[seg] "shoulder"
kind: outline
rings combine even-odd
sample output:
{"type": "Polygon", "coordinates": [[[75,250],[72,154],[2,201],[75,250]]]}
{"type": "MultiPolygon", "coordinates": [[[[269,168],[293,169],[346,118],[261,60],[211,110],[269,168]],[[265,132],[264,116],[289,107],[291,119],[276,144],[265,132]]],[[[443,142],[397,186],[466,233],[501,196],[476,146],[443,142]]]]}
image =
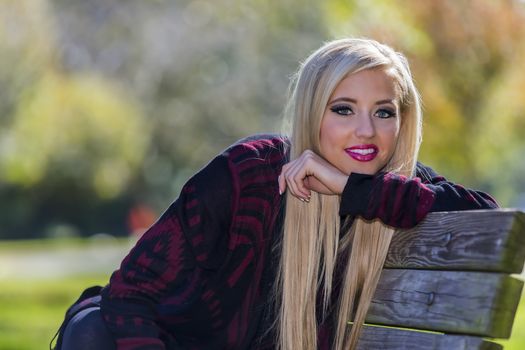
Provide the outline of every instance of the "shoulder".
{"type": "Polygon", "coordinates": [[[279,171],[282,166],[286,161],[289,147],[289,140],[284,136],[276,134],[257,134],[239,140],[227,148],[215,157],[195,174],[184,187],[191,189],[195,185],[209,190],[214,188],[221,192],[228,188],[231,188],[231,183],[238,184],[241,175],[250,176],[254,174],[260,174],[264,173],[272,177],[279,171]]]}
{"type": "Polygon", "coordinates": [[[285,136],[277,134],[257,134],[239,140],[224,151],[223,155],[227,157],[232,164],[236,166],[248,167],[265,166],[278,166],[283,164],[288,157],[289,147],[289,139],[285,136]]]}
{"type": "Polygon", "coordinates": [[[416,169],[415,176],[419,178],[424,182],[432,182],[435,178],[440,176],[430,167],[425,165],[418,161],[416,165],[416,169]]]}
{"type": "Polygon", "coordinates": [[[224,151],[220,156],[227,159],[230,175],[233,181],[234,188],[240,193],[248,188],[278,188],[277,183],[277,179],[282,167],[287,162],[289,151],[289,142],[287,137],[277,134],[257,134],[242,139],[238,141],[224,151]]]}

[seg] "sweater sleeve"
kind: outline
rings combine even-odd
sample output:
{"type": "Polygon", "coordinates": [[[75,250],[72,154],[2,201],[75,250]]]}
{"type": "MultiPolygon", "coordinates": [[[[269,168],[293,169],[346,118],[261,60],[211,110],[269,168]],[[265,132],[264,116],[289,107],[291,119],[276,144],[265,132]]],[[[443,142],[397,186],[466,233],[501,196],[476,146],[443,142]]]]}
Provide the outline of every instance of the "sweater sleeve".
{"type": "Polygon", "coordinates": [[[230,225],[233,199],[233,187],[228,160],[225,156],[218,156],[185,184],[179,197],[147,232],[141,238],[122,262],[120,268],[113,273],[109,283],[102,292],[101,312],[108,327],[115,339],[118,350],[152,349],[166,349],[162,339],[165,334],[156,322],[159,310],[159,304],[169,303],[170,310],[183,309],[196,300],[203,270],[214,268],[222,261],[227,250],[227,233],[230,225]]]}
{"type": "Polygon", "coordinates": [[[483,192],[470,189],[448,181],[443,177],[438,175],[430,168],[418,163],[415,177],[411,178],[388,172],[383,172],[373,175],[368,175],[352,173],[349,178],[342,194],[340,209],[340,215],[346,215],[359,216],[365,219],[370,220],[378,218],[387,225],[399,228],[409,228],[418,224],[429,212],[483,209],[497,208],[498,204],[491,196],[483,192]]]}

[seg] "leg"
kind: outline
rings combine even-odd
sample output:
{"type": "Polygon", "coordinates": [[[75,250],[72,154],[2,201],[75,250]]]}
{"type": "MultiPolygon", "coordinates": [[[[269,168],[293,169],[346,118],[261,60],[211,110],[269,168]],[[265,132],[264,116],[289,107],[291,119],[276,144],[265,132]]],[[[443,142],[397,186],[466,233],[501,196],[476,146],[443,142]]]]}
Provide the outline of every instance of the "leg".
{"type": "Polygon", "coordinates": [[[68,323],[64,331],[62,347],[63,350],[115,350],[116,346],[114,341],[101,316],[99,307],[93,307],[84,310],[75,315],[68,323]]]}

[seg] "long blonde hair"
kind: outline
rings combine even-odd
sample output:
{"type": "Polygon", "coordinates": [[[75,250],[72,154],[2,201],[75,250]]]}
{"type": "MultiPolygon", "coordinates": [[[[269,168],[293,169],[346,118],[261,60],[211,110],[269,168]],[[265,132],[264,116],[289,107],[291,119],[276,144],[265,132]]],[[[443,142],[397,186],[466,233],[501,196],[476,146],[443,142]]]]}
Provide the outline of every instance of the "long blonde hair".
{"type": "MultiPolygon", "coordinates": [[[[310,202],[306,205],[287,193],[282,243],[282,251],[276,286],[278,347],[282,350],[312,350],[317,348],[318,318],[323,320],[331,314],[331,310],[337,310],[333,349],[354,349],[381,272],[394,230],[377,220],[371,222],[356,218],[349,230],[340,236],[339,196],[323,195],[313,191],[310,202]],[[337,300],[332,300],[334,274],[338,261],[347,262],[337,300]],[[316,308],[319,293],[322,301],[321,311],[316,308]],[[353,320],[353,325],[349,328],[348,320],[353,320]]],[[[330,96],[341,81],[350,74],[369,69],[385,69],[395,80],[400,102],[401,124],[398,141],[392,157],[384,170],[413,177],[421,136],[421,112],[419,95],[413,83],[407,60],[389,47],[372,40],[364,39],[342,39],[327,43],[308,57],[302,64],[291,84],[290,96],[285,113],[291,124],[290,160],[296,159],[307,148],[319,154],[320,148],[319,132],[322,117],[330,96]]]]}

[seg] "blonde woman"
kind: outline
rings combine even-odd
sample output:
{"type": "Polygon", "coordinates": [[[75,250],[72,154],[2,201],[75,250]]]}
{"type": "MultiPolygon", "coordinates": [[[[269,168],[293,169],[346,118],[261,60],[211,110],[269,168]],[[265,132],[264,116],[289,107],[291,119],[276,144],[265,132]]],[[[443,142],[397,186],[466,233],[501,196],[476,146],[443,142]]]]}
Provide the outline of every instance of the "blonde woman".
{"type": "Polygon", "coordinates": [[[413,227],[431,211],[495,208],[497,204],[489,195],[453,184],[416,161],[421,138],[421,112],[419,99],[406,59],[387,46],[366,39],[343,39],[327,43],[305,60],[293,81],[286,113],[292,124],[288,136],[258,135],[239,141],[214,159],[186,183],[179,197],[137,243],[99,295],[97,289],[88,290],[68,312],[60,333],[58,348],[67,349],[302,349],[353,349],[375,288],[394,229],[413,227]]]}

